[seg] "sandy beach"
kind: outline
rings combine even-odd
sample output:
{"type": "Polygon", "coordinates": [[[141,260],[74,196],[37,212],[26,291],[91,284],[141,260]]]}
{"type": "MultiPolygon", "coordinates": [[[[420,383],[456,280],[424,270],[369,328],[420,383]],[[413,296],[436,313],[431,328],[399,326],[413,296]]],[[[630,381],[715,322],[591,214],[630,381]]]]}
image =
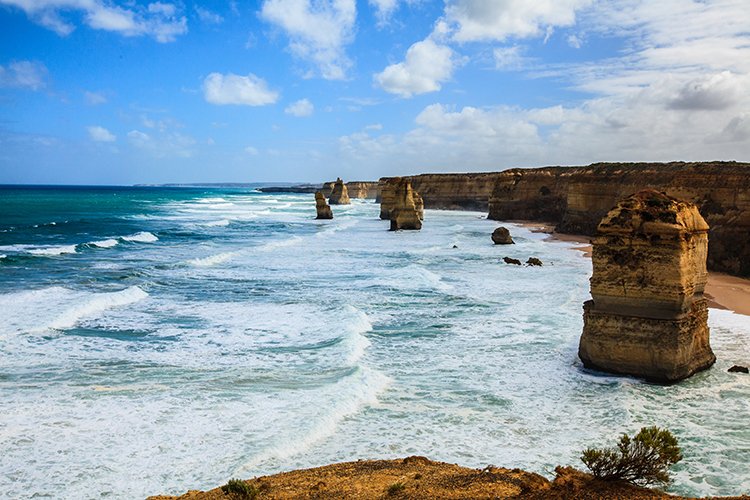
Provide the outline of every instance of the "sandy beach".
{"type": "MultiPolygon", "coordinates": [[[[705,290],[705,294],[709,302],[709,307],[730,310],[736,313],[750,316],[750,280],[718,272],[709,272],[708,282],[705,290]]],[[[592,250],[591,237],[583,235],[576,235],[556,233],[552,225],[543,223],[514,221],[512,222],[520,224],[534,232],[549,234],[548,241],[561,241],[579,244],[573,248],[582,252],[584,257],[590,258],[592,250]]]]}

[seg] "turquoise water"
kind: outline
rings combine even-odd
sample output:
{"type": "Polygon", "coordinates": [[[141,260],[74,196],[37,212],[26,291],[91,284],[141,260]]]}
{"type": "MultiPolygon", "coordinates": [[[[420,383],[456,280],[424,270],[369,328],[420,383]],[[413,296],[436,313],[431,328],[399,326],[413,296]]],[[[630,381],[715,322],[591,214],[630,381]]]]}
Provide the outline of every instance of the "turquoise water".
{"type": "Polygon", "coordinates": [[[0,193],[0,444],[0,497],[48,496],[63,498],[133,498],[214,487],[229,479],[361,458],[402,457],[413,453],[470,466],[522,467],[551,477],[556,464],[578,465],[579,449],[612,442],[620,432],[632,432],[646,424],[672,428],[685,450],[671,491],[684,494],[736,494],[750,491],[750,377],[725,372],[733,363],[750,363],[750,317],[711,309],[712,344],[719,360],[714,368],[676,386],[664,387],[584,371],[575,355],[582,326],[581,305],[588,296],[589,260],[567,243],[545,241],[545,236],[511,224],[516,246],[494,247],[488,237],[497,224],[476,212],[427,211],[423,231],[391,233],[374,202],[357,200],[350,206],[334,207],[334,221],[315,221],[313,195],[268,195],[245,189],[87,188],[1,188],[0,193]],[[524,260],[533,255],[546,262],[543,268],[506,266],[500,261],[506,255],[524,260]]]}

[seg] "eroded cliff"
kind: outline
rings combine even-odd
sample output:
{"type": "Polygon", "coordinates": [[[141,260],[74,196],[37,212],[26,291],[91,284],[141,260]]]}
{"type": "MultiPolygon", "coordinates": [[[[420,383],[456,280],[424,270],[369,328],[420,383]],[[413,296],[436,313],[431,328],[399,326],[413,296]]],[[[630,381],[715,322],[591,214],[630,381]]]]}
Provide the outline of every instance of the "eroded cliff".
{"type": "MultiPolygon", "coordinates": [[[[642,189],[651,188],[697,205],[700,212],[710,226],[708,265],[709,269],[742,276],[750,276],[750,164],[733,162],[675,162],[671,163],[600,163],[582,167],[549,167],[525,169],[514,169],[493,173],[446,174],[424,174],[409,177],[413,188],[423,196],[425,208],[488,210],[490,220],[529,220],[555,223],[557,232],[592,235],[602,217],[621,199],[642,189]]],[[[390,200],[384,195],[380,211],[387,213],[390,200]]],[[[381,187],[387,177],[380,180],[381,187]]]]}

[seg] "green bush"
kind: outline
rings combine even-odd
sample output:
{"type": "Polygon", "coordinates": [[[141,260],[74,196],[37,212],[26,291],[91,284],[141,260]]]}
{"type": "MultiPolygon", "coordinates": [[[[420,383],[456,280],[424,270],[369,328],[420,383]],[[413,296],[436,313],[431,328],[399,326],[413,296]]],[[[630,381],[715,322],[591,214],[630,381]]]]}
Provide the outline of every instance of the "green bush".
{"type": "Polygon", "coordinates": [[[252,500],[256,498],[258,491],[255,487],[239,479],[231,479],[227,484],[221,487],[223,493],[239,500],[252,500]]]}
{"type": "Polygon", "coordinates": [[[682,456],[677,440],[668,430],[655,427],[643,427],[635,437],[631,439],[626,433],[622,435],[616,448],[588,449],[582,451],[581,459],[595,477],[605,480],[623,480],[640,486],[665,485],[670,482],[669,467],[680,461],[682,456]]]}
{"type": "Polygon", "coordinates": [[[405,485],[404,484],[400,482],[396,482],[396,483],[391,484],[388,489],[388,494],[390,495],[394,495],[398,493],[399,493],[405,489],[405,485]]]}

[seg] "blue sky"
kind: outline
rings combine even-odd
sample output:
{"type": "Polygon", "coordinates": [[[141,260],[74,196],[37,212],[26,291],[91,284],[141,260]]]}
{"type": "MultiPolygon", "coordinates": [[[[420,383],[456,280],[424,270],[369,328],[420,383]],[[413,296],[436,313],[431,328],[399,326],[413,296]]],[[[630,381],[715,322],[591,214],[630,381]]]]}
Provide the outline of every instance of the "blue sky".
{"type": "Polygon", "coordinates": [[[339,176],[351,180],[427,172],[482,171],[531,166],[586,164],[597,161],[750,160],[750,10],[746,0],[534,0],[269,0],[250,2],[147,2],[111,0],[0,0],[0,183],[120,184],[178,182],[321,181],[339,176]]]}

